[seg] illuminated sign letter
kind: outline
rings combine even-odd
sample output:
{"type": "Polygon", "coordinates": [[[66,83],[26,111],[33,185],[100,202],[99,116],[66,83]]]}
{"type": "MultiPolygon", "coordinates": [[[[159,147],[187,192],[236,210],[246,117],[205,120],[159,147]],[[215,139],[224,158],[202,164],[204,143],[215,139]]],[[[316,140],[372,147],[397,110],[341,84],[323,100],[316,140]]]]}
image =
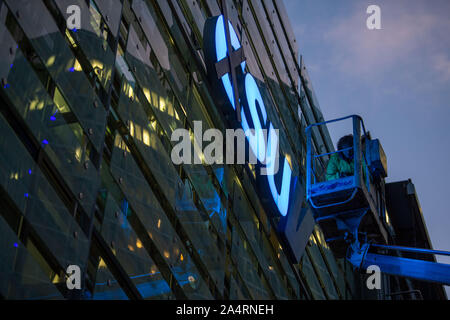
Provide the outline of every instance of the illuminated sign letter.
{"type": "Polygon", "coordinates": [[[241,109],[241,121],[240,125],[245,132],[249,147],[258,160],[257,166],[258,170],[256,185],[265,201],[270,207],[275,207],[278,215],[285,216],[289,213],[290,198],[292,191],[296,185],[297,177],[293,176],[290,164],[284,156],[280,155],[279,148],[279,137],[278,132],[268,118],[266,107],[260,89],[256,80],[250,73],[246,73],[246,65],[244,60],[240,41],[230,21],[225,22],[222,15],[210,18],[205,22],[204,41],[204,47],[205,59],[209,77],[213,88],[215,100],[223,109],[225,115],[232,115],[236,108],[235,104],[233,86],[238,86],[241,109]],[[225,25],[228,25],[231,43],[232,53],[227,46],[225,25]],[[236,72],[236,84],[232,83],[230,72],[236,72]],[[236,69],[229,71],[230,65],[236,69]],[[280,163],[282,168],[279,172],[280,163]]]}

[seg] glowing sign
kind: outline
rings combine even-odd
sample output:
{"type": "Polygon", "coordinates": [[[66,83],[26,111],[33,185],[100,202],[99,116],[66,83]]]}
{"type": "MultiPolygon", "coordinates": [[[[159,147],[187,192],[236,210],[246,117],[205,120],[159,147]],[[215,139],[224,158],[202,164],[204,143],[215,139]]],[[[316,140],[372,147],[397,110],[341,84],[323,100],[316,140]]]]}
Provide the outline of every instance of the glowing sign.
{"type": "Polygon", "coordinates": [[[250,148],[258,161],[258,169],[266,169],[266,175],[257,174],[257,184],[260,191],[269,194],[270,202],[275,205],[277,212],[282,216],[287,216],[289,209],[291,191],[295,186],[297,178],[292,175],[292,171],[286,158],[279,154],[279,142],[273,125],[268,118],[266,108],[258,84],[251,74],[245,72],[245,61],[234,61],[229,65],[237,65],[236,69],[218,76],[217,66],[225,59],[234,59],[233,53],[241,48],[241,44],[231,23],[228,20],[229,33],[233,52],[229,52],[226,39],[224,19],[223,15],[207,19],[205,24],[204,37],[204,48],[206,64],[213,88],[216,93],[215,97],[218,104],[223,105],[226,114],[231,114],[231,110],[236,110],[234,103],[233,85],[239,85],[239,92],[241,108],[241,125],[243,130],[254,129],[254,135],[247,135],[247,140],[250,148]],[[236,78],[238,83],[233,84],[229,72],[237,72],[236,78]],[[269,133],[266,140],[262,129],[266,129],[269,133]],[[278,163],[282,165],[280,170],[276,170],[278,163]]]}
{"type": "MultiPolygon", "coordinates": [[[[224,20],[223,16],[219,16],[216,23],[215,34],[215,39],[220,39],[224,41],[216,41],[216,62],[226,58],[227,56],[227,47],[225,33],[224,20]]],[[[226,91],[228,98],[235,110],[234,96],[231,81],[230,76],[227,72],[221,79],[224,87],[226,91]]],[[[231,44],[234,50],[238,50],[241,46],[240,42],[234,29],[228,20],[231,44]]],[[[245,69],[245,62],[241,62],[242,73],[245,69]]]]}

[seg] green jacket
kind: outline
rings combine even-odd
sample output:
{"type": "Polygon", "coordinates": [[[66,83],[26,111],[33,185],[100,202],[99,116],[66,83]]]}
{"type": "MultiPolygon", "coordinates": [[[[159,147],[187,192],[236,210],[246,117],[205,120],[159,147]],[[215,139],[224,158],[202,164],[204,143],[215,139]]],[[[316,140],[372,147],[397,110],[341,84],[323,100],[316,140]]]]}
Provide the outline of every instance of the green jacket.
{"type": "Polygon", "coordinates": [[[328,163],[326,173],[326,180],[328,181],[338,179],[345,176],[350,176],[354,174],[354,165],[353,158],[350,163],[346,161],[336,153],[332,154],[328,163]]]}

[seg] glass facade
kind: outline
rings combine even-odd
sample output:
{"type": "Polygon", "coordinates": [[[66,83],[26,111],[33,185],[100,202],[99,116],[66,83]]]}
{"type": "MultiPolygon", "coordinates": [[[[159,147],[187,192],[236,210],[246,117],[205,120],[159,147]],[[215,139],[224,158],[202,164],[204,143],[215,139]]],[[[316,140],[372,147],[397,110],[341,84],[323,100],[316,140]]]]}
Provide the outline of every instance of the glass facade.
{"type": "MultiPolygon", "coordinates": [[[[360,299],[359,277],[344,260],[335,260],[319,227],[304,236],[307,244],[299,262],[288,255],[277,226],[279,218],[270,214],[255,185],[252,165],[173,164],[170,154],[175,144],[170,138],[175,129],[189,129],[192,146],[199,144],[194,135],[194,121],[202,121],[203,129],[216,128],[223,132],[228,127],[209,84],[203,48],[203,31],[207,18],[222,14],[217,0],[0,0],[0,108],[0,194],[2,205],[0,214],[0,297],[9,299],[360,299]],[[80,266],[82,278],[80,290],[68,290],[66,269],[71,265],[80,266]],[[81,29],[67,29],[67,9],[72,4],[80,7],[81,29]]],[[[304,180],[306,150],[304,132],[306,125],[324,120],[281,0],[248,1],[230,0],[227,5],[229,18],[244,49],[247,70],[257,81],[269,118],[280,131],[280,152],[287,157],[292,173],[304,180]]],[[[332,151],[333,147],[327,129],[316,129],[313,138],[315,149],[332,151]]]]}

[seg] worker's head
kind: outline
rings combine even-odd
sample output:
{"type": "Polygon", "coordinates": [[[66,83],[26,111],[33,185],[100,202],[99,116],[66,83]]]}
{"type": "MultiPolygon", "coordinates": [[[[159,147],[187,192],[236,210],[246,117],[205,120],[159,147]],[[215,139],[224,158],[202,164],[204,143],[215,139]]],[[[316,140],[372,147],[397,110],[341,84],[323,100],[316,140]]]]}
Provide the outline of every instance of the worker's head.
{"type": "MultiPolygon", "coordinates": [[[[350,134],[342,137],[339,139],[337,147],[338,147],[338,150],[341,150],[353,147],[353,135],[350,134]]],[[[353,149],[349,149],[339,153],[341,157],[348,161],[351,161],[353,157],[353,149]]]]}

